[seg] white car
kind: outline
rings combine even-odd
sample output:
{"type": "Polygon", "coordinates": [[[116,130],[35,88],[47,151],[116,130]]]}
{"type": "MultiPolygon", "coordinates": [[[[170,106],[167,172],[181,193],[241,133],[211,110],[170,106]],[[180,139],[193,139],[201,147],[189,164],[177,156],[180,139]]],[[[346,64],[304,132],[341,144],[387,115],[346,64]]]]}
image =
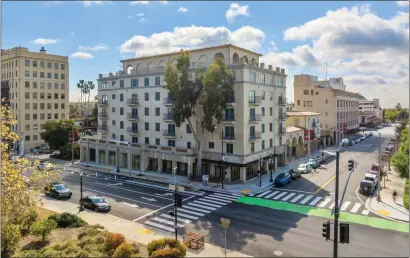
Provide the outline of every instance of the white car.
{"type": "Polygon", "coordinates": [[[361,136],[360,138],[362,141],[366,139],[366,136],[361,136]]]}
{"type": "Polygon", "coordinates": [[[303,173],[308,173],[312,171],[312,167],[310,165],[306,164],[300,164],[298,168],[296,169],[299,171],[301,172],[299,173],[305,174],[303,173]]]}
{"type": "Polygon", "coordinates": [[[38,169],[42,170],[46,169],[50,169],[52,170],[56,168],[55,165],[52,164],[48,162],[42,162],[38,165],[38,169]]]}

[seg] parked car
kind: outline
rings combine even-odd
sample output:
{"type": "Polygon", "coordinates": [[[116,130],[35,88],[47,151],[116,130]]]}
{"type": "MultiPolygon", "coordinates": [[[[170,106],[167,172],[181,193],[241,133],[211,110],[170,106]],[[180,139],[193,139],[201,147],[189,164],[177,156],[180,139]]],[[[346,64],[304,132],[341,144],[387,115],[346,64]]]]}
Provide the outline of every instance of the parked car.
{"type": "Polygon", "coordinates": [[[319,167],[319,163],[315,160],[317,159],[309,159],[307,164],[311,166],[312,168],[316,168],[319,167]]]}
{"type": "Polygon", "coordinates": [[[274,182],[276,186],[285,186],[291,182],[291,175],[288,173],[281,173],[276,177],[274,182]]]}
{"type": "Polygon", "coordinates": [[[86,208],[97,211],[109,211],[111,210],[111,206],[103,197],[95,196],[88,196],[80,200],[80,204],[81,204],[86,208]]]}
{"type": "Polygon", "coordinates": [[[308,173],[312,171],[312,167],[310,165],[306,164],[300,164],[297,169],[299,171],[301,172],[299,173],[305,174],[303,173],[308,173]]]}
{"type": "Polygon", "coordinates": [[[295,169],[291,169],[287,172],[291,175],[291,179],[295,180],[296,179],[300,177],[301,176],[301,172],[299,170],[295,169]]]}
{"type": "MultiPolygon", "coordinates": [[[[379,169],[379,165],[374,163],[373,165],[372,163],[371,170],[378,171],[379,169]]],[[[380,171],[383,172],[383,167],[382,168],[381,166],[380,171]]]]}
{"type": "Polygon", "coordinates": [[[366,180],[362,180],[360,183],[360,185],[359,192],[363,194],[368,195],[373,193],[375,189],[375,185],[372,181],[366,180]]]}
{"type": "Polygon", "coordinates": [[[319,165],[324,163],[325,161],[325,156],[317,156],[315,159],[316,161],[319,165]]]}
{"type": "Polygon", "coordinates": [[[354,140],[353,140],[351,141],[350,141],[348,145],[350,146],[354,146],[356,144],[354,140]]]}
{"type": "Polygon", "coordinates": [[[348,139],[344,138],[346,139],[342,139],[342,144],[343,146],[347,146],[349,143],[349,139],[348,139]]]}
{"type": "Polygon", "coordinates": [[[46,161],[41,161],[38,165],[38,169],[42,170],[47,169],[53,170],[56,169],[56,166],[46,161]]]}
{"type": "Polygon", "coordinates": [[[368,133],[369,136],[373,136],[373,133],[371,132],[368,133]]]}
{"type": "Polygon", "coordinates": [[[360,138],[362,141],[366,139],[366,136],[361,136],[360,138]]]}
{"type": "Polygon", "coordinates": [[[69,190],[71,189],[66,188],[64,184],[60,182],[53,182],[46,185],[44,191],[45,189],[45,195],[48,196],[53,197],[58,199],[66,197],[71,198],[72,194],[73,193],[69,190]]]}
{"type": "Polygon", "coordinates": [[[375,185],[376,187],[378,180],[378,179],[377,175],[372,174],[368,173],[366,174],[365,175],[364,181],[365,180],[367,180],[373,182],[375,185]]]}
{"type": "Polygon", "coordinates": [[[355,140],[356,144],[361,142],[361,138],[360,137],[355,140]]]}

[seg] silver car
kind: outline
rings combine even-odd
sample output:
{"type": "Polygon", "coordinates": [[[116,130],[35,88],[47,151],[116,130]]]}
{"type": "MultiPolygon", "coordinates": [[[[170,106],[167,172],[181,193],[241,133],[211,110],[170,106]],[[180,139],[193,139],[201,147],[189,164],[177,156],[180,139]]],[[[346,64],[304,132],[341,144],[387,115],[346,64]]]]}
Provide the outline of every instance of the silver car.
{"type": "Polygon", "coordinates": [[[296,169],[301,173],[303,174],[308,173],[312,171],[312,167],[308,164],[300,164],[298,168],[296,169]]]}

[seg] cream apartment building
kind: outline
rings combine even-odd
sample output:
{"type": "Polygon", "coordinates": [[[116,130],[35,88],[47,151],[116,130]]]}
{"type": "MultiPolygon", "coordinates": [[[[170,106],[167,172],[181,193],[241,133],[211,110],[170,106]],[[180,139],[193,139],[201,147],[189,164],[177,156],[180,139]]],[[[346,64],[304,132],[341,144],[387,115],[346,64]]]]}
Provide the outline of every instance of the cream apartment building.
{"type": "Polygon", "coordinates": [[[359,113],[359,102],[366,99],[360,94],[346,91],[346,86],[343,82],[343,78],[332,78],[332,83],[328,80],[319,81],[316,76],[302,74],[294,76],[294,98],[295,104],[294,111],[308,111],[322,113],[320,120],[320,125],[321,135],[324,139],[324,144],[329,145],[340,142],[344,137],[357,132],[360,124],[359,113]]]}
{"type": "Polygon", "coordinates": [[[320,118],[322,115],[321,113],[306,111],[286,111],[287,117],[286,127],[298,127],[304,130],[304,139],[305,145],[304,151],[310,156],[311,153],[319,148],[323,139],[321,139],[320,128],[320,118]]]}
{"type": "Polygon", "coordinates": [[[360,118],[360,124],[365,124],[370,123],[377,124],[382,122],[383,120],[383,111],[379,103],[379,99],[374,99],[372,100],[366,100],[362,101],[359,103],[359,107],[360,113],[359,112],[360,118]]]}
{"type": "MultiPolygon", "coordinates": [[[[284,161],[284,140],[286,117],[286,77],[285,70],[278,67],[274,68],[259,62],[260,54],[232,45],[221,45],[221,46],[190,50],[191,73],[198,68],[207,68],[214,60],[222,59],[235,77],[235,93],[233,98],[229,100],[224,119],[213,134],[207,133],[203,148],[202,172],[196,170],[196,144],[191,127],[186,123],[177,128],[172,118],[172,101],[164,87],[164,74],[166,63],[175,64],[178,52],[153,56],[122,60],[124,70],[106,75],[100,74],[98,80],[99,138],[86,138],[81,141],[81,160],[105,165],[116,166],[133,171],[152,171],[162,173],[171,173],[173,167],[177,167],[177,174],[199,179],[203,175],[209,175],[210,180],[218,181],[223,180],[219,165],[223,155],[227,167],[226,182],[244,182],[256,176],[260,163],[262,171],[267,171],[268,162],[274,162],[276,166],[284,161]]],[[[192,122],[197,132],[201,122],[194,118],[192,122]]]]}
{"type": "Polygon", "coordinates": [[[20,136],[20,146],[24,146],[23,149],[27,151],[39,144],[44,142],[39,135],[43,130],[45,122],[49,120],[58,120],[68,118],[69,76],[69,70],[68,57],[66,56],[47,54],[43,47],[39,52],[32,52],[23,47],[16,47],[6,50],[1,50],[1,79],[9,81],[10,89],[10,105],[12,113],[16,115],[17,123],[12,129],[20,136]]]}

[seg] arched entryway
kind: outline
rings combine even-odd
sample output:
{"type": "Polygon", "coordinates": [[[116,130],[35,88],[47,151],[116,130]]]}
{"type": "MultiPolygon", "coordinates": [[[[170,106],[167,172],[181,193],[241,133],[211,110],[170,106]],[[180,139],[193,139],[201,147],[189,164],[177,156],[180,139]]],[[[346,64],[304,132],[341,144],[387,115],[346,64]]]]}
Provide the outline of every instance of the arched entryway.
{"type": "Polygon", "coordinates": [[[237,53],[234,53],[233,56],[233,64],[239,64],[240,63],[239,56],[237,53]]]}
{"type": "Polygon", "coordinates": [[[296,138],[292,138],[291,151],[291,157],[295,157],[297,154],[297,140],[296,138]]]}
{"type": "Polygon", "coordinates": [[[297,156],[301,156],[303,153],[303,140],[302,136],[300,136],[298,137],[297,146],[297,156]]]}
{"type": "Polygon", "coordinates": [[[223,54],[221,53],[216,53],[214,56],[213,61],[217,62],[215,61],[220,60],[224,62],[225,64],[225,58],[223,54]]]}
{"type": "Polygon", "coordinates": [[[291,148],[290,141],[288,138],[286,141],[286,157],[288,160],[289,162],[291,159],[291,148]]]}

